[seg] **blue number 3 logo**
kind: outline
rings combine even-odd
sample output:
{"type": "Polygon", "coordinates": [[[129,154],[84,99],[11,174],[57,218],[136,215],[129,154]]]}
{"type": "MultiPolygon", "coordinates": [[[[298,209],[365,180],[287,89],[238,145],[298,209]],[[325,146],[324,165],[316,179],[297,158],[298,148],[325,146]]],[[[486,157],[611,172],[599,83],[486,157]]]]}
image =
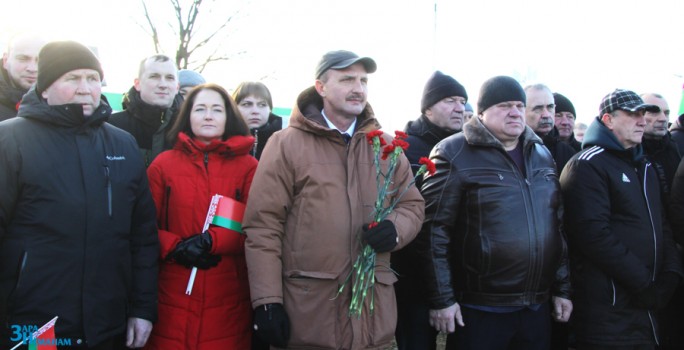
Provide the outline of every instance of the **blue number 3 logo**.
{"type": "Polygon", "coordinates": [[[12,338],[11,336],[10,341],[16,341],[16,342],[20,341],[24,341],[29,338],[29,336],[31,335],[22,333],[22,327],[19,325],[12,325],[11,328],[12,334],[12,338]]]}

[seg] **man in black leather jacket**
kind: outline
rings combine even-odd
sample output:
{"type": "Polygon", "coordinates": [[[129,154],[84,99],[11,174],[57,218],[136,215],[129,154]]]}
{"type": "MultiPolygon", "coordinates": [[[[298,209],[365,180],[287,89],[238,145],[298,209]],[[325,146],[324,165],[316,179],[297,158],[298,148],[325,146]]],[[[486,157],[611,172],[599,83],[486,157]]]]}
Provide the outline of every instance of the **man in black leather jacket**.
{"type": "Polygon", "coordinates": [[[519,83],[510,77],[500,76],[486,81],[481,88],[478,101],[478,115],[464,126],[463,132],[449,137],[436,145],[431,156],[438,169],[434,175],[425,177],[421,191],[427,204],[424,226],[418,237],[420,252],[424,265],[430,304],[430,322],[438,331],[455,332],[457,349],[503,349],[507,348],[548,349],[550,332],[550,311],[557,321],[567,322],[572,311],[565,242],[560,230],[560,211],[562,207],[558,178],[551,155],[524,120],[525,94],[519,83]],[[554,310],[549,310],[551,297],[554,310]]]}

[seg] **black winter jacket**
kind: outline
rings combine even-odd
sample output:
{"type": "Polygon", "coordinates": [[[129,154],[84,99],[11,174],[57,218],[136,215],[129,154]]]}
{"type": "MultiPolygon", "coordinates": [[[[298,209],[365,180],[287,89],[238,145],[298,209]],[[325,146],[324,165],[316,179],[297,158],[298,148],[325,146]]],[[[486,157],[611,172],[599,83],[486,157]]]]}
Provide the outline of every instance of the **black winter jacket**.
{"type": "Polygon", "coordinates": [[[543,143],[549,150],[556,164],[557,173],[560,174],[567,163],[577,151],[570,145],[560,140],[557,129],[554,127],[547,135],[541,136],[543,143]]]}
{"type": "Polygon", "coordinates": [[[656,341],[654,314],[649,310],[636,306],[635,294],[657,279],[665,270],[681,274],[681,264],[661,204],[659,182],[650,163],[643,158],[640,146],[625,150],[612,132],[597,118],[586,131],[583,148],[567,165],[560,179],[565,205],[565,224],[571,258],[571,271],[574,293],[574,305],[573,318],[577,341],[593,344],[617,346],[652,344],[656,341]]]}
{"type": "MultiPolygon", "coordinates": [[[[425,291],[423,279],[423,270],[419,264],[419,260],[416,241],[415,240],[400,250],[392,253],[391,258],[391,264],[392,268],[398,275],[399,280],[395,285],[395,290],[398,297],[413,298],[420,298],[420,303],[425,300],[425,291]]],[[[409,144],[409,148],[404,152],[411,165],[414,176],[420,167],[419,159],[423,157],[429,157],[431,150],[438,142],[447,137],[454,134],[454,132],[441,128],[431,122],[423,115],[417,119],[407,123],[404,130],[409,136],[406,140],[409,144]]],[[[415,184],[419,189],[422,183],[422,176],[417,178],[415,184]]]]}
{"type": "MultiPolygon", "coordinates": [[[[450,131],[439,127],[431,122],[425,115],[421,115],[418,119],[408,122],[404,130],[408,135],[407,142],[411,146],[404,152],[411,163],[411,167],[414,174],[417,172],[421,165],[418,162],[421,157],[428,157],[432,149],[438,142],[455,133],[454,131],[450,131]]],[[[420,188],[422,184],[422,176],[416,179],[416,187],[420,188]]]]}
{"type": "Polygon", "coordinates": [[[258,160],[259,159],[268,140],[273,133],[282,129],[282,118],[272,113],[271,113],[266,124],[258,128],[254,128],[250,130],[251,134],[255,137],[254,146],[250,153],[253,156],[258,160]]]}
{"type": "Polygon", "coordinates": [[[0,332],[1,342],[9,339],[7,327],[13,324],[41,326],[55,316],[59,316],[56,326],[56,336],[85,339],[90,347],[125,332],[127,316],[155,321],[157,317],[157,274],[159,250],[154,204],[152,200],[143,163],[133,138],[123,131],[104,122],[112,111],[104,100],[91,117],[84,118],[80,105],[50,106],[31,89],[23,100],[17,117],[0,123],[0,250],[0,332]]]}
{"type": "Polygon", "coordinates": [[[562,206],[559,185],[553,158],[528,126],[521,137],[527,176],[523,175],[502,145],[485,127],[479,118],[473,118],[465,124],[463,132],[449,137],[437,144],[430,157],[436,164],[437,170],[434,175],[425,177],[421,191],[426,201],[425,223],[418,237],[419,255],[425,259],[426,286],[432,309],[440,309],[458,303],[492,306],[522,306],[545,303],[551,295],[569,299],[570,290],[564,238],[559,229],[562,206]]]}
{"type": "Polygon", "coordinates": [[[124,99],[124,111],[112,114],[108,121],[113,125],[128,132],[134,136],[143,159],[146,166],[150,164],[158,154],[166,150],[171,149],[173,145],[167,141],[167,129],[169,129],[182,102],[180,97],[176,98],[170,108],[164,108],[151,105],[143,101],[138,91],[133,86],[126,95],[124,99]]]}
{"type": "Polygon", "coordinates": [[[661,197],[664,201],[668,200],[673,180],[681,159],[681,156],[676,144],[672,141],[669,131],[662,139],[655,139],[643,138],[642,143],[643,150],[646,157],[651,163],[655,171],[659,181],[662,196],[661,197]]]}
{"type": "Polygon", "coordinates": [[[10,79],[7,71],[2,67],[0,67],[0,121],[12,118],[17,115],[17,111],[16,107],[26,92],[24,89],[15,87],[10,83],[10,79]]]}
{"type": "Polygon", "coordinates": [[[684,114],[681,114],[675,121],[672,125],[670,129],[670,133],[672,141],[677,145],[678,150],[680,154],[684,155],[684,127],[681,126],[684,125],[684,114]]]}
{"type": "Polygon", "coordinates": [[[582,145],[581,142],[577,141],[573,132],[565,143],[572,147],[575,152],[576,153],[580,151],[581,151],[582,147],[580,146],[582,145]]]}

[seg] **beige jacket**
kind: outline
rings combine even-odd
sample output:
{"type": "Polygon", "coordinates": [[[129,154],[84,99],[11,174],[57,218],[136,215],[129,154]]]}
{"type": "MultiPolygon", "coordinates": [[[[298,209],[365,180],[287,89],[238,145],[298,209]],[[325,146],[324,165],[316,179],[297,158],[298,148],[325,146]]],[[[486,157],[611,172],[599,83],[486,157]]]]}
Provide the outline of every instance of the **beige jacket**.
{"type": "MultiPolygon", "coordinates": [[[[291,323],[290,349],[384,349],[393,339],[397,316],[393,284],[397,279],[389,267],[390,253],[378,254],[373,315],[366,308],[360,318],[348,316],[351,288],[351,281],[341,295],[335,299],[337,289],[347,276],[361,248],[360,236],[363,226],[371,221],[377,191],[372,147],[366,140],[366,133],[380,128],[369,105],[357,119],[357,128],[348,146],[343,140],[339,132],[328,128],[321,114],[322,100],[312,86],[300,94],[288,128],[274,134],[265,148],[253,182],[243,226],[247,234],[246,253],[253,307],[271,303],[283,303],[291,323]]],[[[387,218],[395,224],[399,239],[398,249],[406,245],[417,235],[424,219],[424,201],[413,184],[387,218]]],[[[404,189],[413,179],[408,160],[402,154],[394,180],[397,189],[404,189]]]]}

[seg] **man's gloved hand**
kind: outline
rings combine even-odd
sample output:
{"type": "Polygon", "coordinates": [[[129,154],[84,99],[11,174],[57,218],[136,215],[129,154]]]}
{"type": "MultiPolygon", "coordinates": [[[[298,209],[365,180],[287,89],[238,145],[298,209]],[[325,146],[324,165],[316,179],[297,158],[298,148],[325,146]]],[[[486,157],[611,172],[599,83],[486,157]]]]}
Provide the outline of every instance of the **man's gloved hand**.
{"type": "Polygon", "coordinates": [[[282,304],[273,303],[259,306],[254,309],[254,331],[259,338],[273,346],[280,348],[286,348],[290,337],[290,324],[288,316],[282,304]]]}
{"type": "Polygon", "coordinates": [[[398,243],[398,238],[396,229],[393,223],[388,220],[384,220],[370,228],[366,225],[363,226],[363,231],[362,238],[378,253],[390,252],[395,248],[398,243]]]}
{"type": "Polygon", "coordinates": [[[167,259],[173,259],[178,263],[188,267],[197,266],[195,267],[206,269],[217,265],[220,260],[220,256],[213,256],[209,254],[212,246],[212,238],[208,231],[202,232],[204,233],[194,235],[179,242],[175,248],[167,257],[167,259]]]}

